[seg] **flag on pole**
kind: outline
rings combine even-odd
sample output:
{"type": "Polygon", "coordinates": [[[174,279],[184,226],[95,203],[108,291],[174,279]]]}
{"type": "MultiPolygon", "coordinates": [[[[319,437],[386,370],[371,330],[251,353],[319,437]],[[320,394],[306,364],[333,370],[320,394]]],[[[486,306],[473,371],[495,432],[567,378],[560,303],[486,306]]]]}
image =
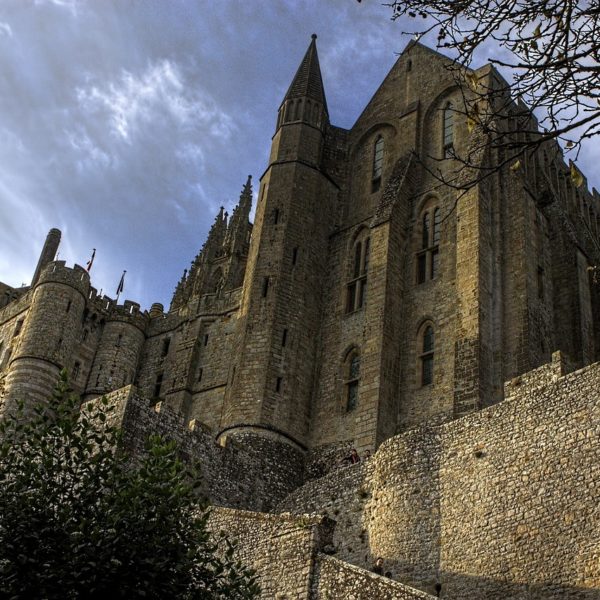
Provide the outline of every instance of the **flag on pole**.
{"type": "Polygon", "coordinates": [[[124,270],[117,288],[116,293],[118,295],[123,291],[124,287],[124,279],[126,271],[124,270]]]}
{"type": "Polygon", "coordinates": [[[90,271],[94,261],[96,250],[94,247],[90,260],[87,263],[87,269],[88,273],[90,271]]]}

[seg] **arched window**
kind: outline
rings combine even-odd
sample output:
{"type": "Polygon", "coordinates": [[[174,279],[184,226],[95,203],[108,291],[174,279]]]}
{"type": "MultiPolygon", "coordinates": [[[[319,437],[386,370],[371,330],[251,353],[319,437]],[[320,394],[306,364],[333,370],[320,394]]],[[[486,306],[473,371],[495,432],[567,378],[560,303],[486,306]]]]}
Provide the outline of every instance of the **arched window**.
{"type": "Polygon", "coordinates": [[[372,180],[372,192],[376,192],[380,188],[384,153],[384,139],[380,134],[376,139],[374,144],[373,151],[372,180]]]}
{"type": "Polygon", "coordinates": [[[454,156],[454,133],[453,128],[454,108],[452,102],[447,102],[443,110],[443,152],[444,158],[448,158],[454,156]]]}
{"type": "Polygon", "coordinates": [[[439,270],[439,246],[441,235],[441,211],[439,207],[426,209],[421,218],[421,241],[420,248],[417,253],[417,283],[421,284],[427,281],[435,278],[439,270]]]}
{"type": "Polygon", "coordinates": [[[365,301],[370,249],[370,241],[366,229],[356,238],[351,255],[352,259],[350,278],[347,284],[346,307],[346,312],[349,313],[361,309],[365,301]]]}
{"type": "Polygon", "coordinates": [[[358,406],[358,395],[360,376],[360,357],[357,350],[351,350],[347,356],[344,365],[344,384],[346,409],[347,413],[353,410],[358,406]]]}
{"type": "Polygon", "coordinates": [[[217,293],[220,289],[222,285],[223,281],[223,274],[222,270],[219,266],[212,274],[209,281],[207,293],[217,293]]]}
{"type": "Polygon", "coordinates": [[[420,372],[421,386],[424,386],[433,384],[434,349],[435,341],[433,327],[428,323],[424,328],[422,332],[420,344],[420,372]]]}

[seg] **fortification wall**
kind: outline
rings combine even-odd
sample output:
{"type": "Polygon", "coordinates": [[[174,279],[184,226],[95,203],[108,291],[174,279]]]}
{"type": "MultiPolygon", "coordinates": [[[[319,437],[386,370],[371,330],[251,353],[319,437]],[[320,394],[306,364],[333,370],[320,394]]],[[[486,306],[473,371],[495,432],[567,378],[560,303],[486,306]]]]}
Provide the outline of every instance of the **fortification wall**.
{"type": "Polygon", "coordinates": [[[325,600],[330,599],[378,600],[425,600],[435,598],[429,594],[359,568],[329,556],[319,555],[316,564],[315,575],[313,581],[313,593],[312,598],[325,600]]]}
{"type": "Polygon", "coordinates": [[[303,456],[293,445],[282,442],[280,437],[271,439],[266,431],[260,436],[249,432],[227,439],[225,446],[217,445],[213,434],[204,426],[193,420],[186,424],[179,414],[161,402],[152,408],[149,401],[137,395],[136,387],[128,386],[107,395],[110,401],[114,401],[117,407],[118,424],[123,428],[125,449],[135,457],[144,452],[149,434],[157,433],[176,441],[184,459],[198,461],[202,477],[200,492],[216,505],[257,510],[269,510],[300,484],[304,465],[303,456]]]}
{"type": "Polygon", "coordinates": [[[482,411],[438,427],[422,427],[387,440],[367,464],[331,472],[325,477],[307,484],[289,496],[278,508],[297,513],[325,511],[337,520],[339,529],[334,536],[335,556],[366,568],[379,555],[398,580],[433,593],[435,583],[441,583],[443,598],[496,599],[600,598],[600,544],[598,540],[600,493],[600,362],[570,374],[565,360],[556,352],[552,363],[508,384],[508,399],[482,411]]]}
{"type": "Polygon", "coordinates": [[[214,508],[209,518],[208,527],[216,537],[223,531],[227,533],[228,538],[236,544],[235,557],[256,571],[261,588],[261,598],[272,600],[344,599],[363,600],[425,600],[432,597],[427,594],[386,578],[348,564],[324,554],[330,548],[334,522],[326,517],[311,515],[294,516],[287,514],[276,515],[221,508],[214,508]]]}
{"type": "Polygon", "coordinates": [[[236,557],[246,565],[256,570],[259,577],[262,598],[281,600],[307,600],[311,597],[311,581],[313,577],[316,553],[329,543],[334,522],[322,517],[311,516],[272,515],[268,514],[218,508],[212,510],[209,522],[209,529],[215,533],[225,531],[229,539],[237,544],[236,557]]]}

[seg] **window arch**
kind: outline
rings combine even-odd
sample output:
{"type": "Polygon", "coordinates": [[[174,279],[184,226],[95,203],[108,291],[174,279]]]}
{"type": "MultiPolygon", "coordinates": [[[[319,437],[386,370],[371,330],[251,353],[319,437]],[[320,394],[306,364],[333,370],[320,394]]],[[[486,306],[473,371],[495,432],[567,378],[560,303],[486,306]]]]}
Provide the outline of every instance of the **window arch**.
{"type": "Polygon", "coordinates": [[[380,134],[376,139],[373,148],[372,180],[372,192],[376,191],[380,188],[383,165],[384,149],[384,138],[380,134]]]}
{"type": "Polygon", "coordinates": [[[358,404],[358,395],[360,379],[360,356],[358,350],[355,348],[348,352],[344,364],[344,393],[346,412],[350,412],[356,408],[358,404]]]}
{"type": "Polygon", "coordinates": [[[421,387],[433,384],[434,362],[435,336],[433,327],[431,323],[427,322],[422,326],[418,344],[419,344],[420,382],[421,387]]]}
{"type": "Polygon", "coordinates": [[[416,269],[417,283],[421,284],[427,281],[435,278],[439,270],[439,247],[441,236],[441,209],[438,207],[428,207],[421,213],[420,222],[420,246],[417,252],[416,269]]]}
{"type": "Polygon", "coordinates": [[[207,293],[217,293],[222,286],[223,282],[223,270],[219,267],[214,270],[210,278],[207,293]]]}
{"type": "Polygon", "coordinates": [[[454,107],[452,102],[448,101],[443,110],[443,155],[445,159],[454,156],[454,107]]]}
{"type": "Polygon", "coordinates": [[[349,313],[360,309],[364,305],[366,293],[367,276],[370,254],[370,239],[368,236],[368,231],[365,227],[357,236],[353,245],[351,255],[350,276],[347,284],[346,301],[346,312],[349,313]]]}

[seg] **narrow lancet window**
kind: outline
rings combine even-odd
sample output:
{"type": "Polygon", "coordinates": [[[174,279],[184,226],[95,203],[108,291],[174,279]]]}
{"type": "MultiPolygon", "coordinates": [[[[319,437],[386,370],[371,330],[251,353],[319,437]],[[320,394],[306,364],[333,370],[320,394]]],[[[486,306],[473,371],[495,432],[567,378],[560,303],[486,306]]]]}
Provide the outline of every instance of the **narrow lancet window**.
{"type": "Polygon", "coordinates": [[[418,284],[422,284],[431,279],[435,279],[439,270],[439,248],[441,237],[441,211],[438,206],[432,209],[428,208],[422,215],[421,220],[420,243],[418,247],[416,258],[416,279],[418,284]]]}
{"type": "Polygon", "coordinates": [[[347,356],[345,367],[345,381],[346,411],[349,412],[355,409],[358,404],[358,394],[360,375],[360,358],[357,351],[353,351],[347,356]]]}
{"type": "Polygon", "coordinates": [[[445,106],[443,112],[443,150],[444,158],[448,158],[454,156],[454,126],[453,128],[454,111],[453,104],[449,101],[445,106]]]}
{"type": "Polygon", "coordinates": [[[347,284],[346,293],[346,312],[350,313],[362,308],[365,302],[366,294],[367,276],[369,263],[370,249],[370,240],[366,235],[367,230],[365,229],[363,234],[358,237],[353,247],[352,262],[350,273],[350,279],[347,284]]]}
{"type": "Polygon", "coordinates": [[[429,385],[433,383],[433,371],[434,349],[434,332],[431,325],[427,325],[423,333],[422,342],[422,351],[420,356],[421,366],[421,385],[424,386],[429,385]]]}
{"type": "Polygon", "coordinates": [[[376,191],[380,188],[383,165],[384,151],[384,140],[382,136],[378,136],[374,145],[374,149],[372,171],[372,192],[376,191]]]}

